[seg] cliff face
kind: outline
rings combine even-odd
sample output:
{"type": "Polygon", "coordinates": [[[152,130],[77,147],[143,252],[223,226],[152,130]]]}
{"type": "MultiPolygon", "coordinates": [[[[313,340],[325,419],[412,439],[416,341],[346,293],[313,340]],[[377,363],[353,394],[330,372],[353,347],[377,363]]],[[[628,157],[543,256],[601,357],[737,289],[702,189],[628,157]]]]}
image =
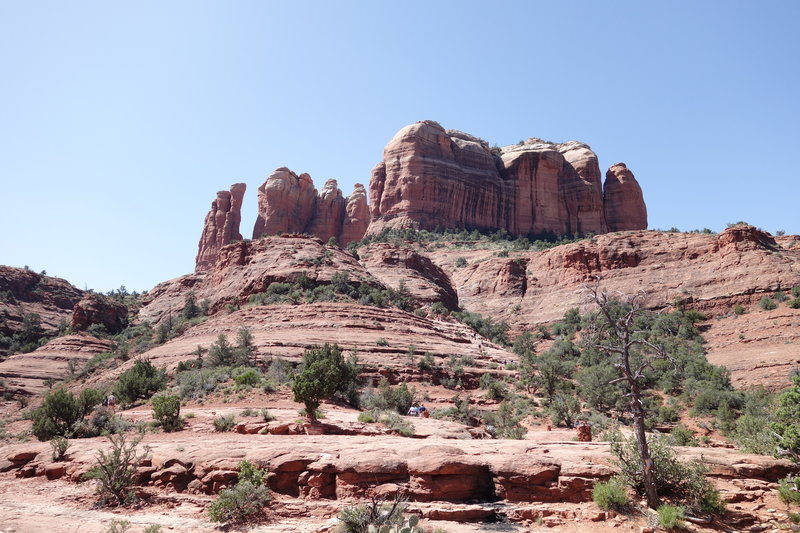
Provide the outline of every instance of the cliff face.
{"type": "Polygon", "coordinates": [[[492,150],[485,141],[461,132],[445,129],[433,121],[424,121],[402,128],[384,149],[384,160],[373,169],[370,185],[372,222],[367,233],[374,234],[388,228],[416,227],[422,229],[473,227],[505,230],[517,234],[553,233],[560,235],[579,233],[603,233],[612,229],[605,219],[609,212],[613,217],[614,229],[645,229],[646,213],[640,187],[628,169],[623,177],[619,171],[608,172],[606,184],[610,186],[612,205],[607,209],[596,156],[586,144],[574,142],[555,145],[533,138],[519,145],[492,150]]]}
{"type": "Polygon", "coordinates": [[[215,201],[212,201],[211,208],[205,219],[204,225],[199,244],[198,254],[196,260],[196,271],[203,271],[213,266],[221,247],[233,241],[242,239],[239,228],[241,220],[241,208],[246,187],[245,183],[236,183],[231,186],[230,191],[218,191],[215,201]]]}
{"type": "Polygon", "coordinates": [[[352,196],[344,198],[336,180],[328,180],[320,193],[314,188],[313,182],[308,174],[296,174],[287,168],[283,167],[276,170],[258,190],[258,214],[253,233],[253,239],[283,233],[307,233],[325,241],[334,236],[341,246],[346,246],[349,242],[362,239],[369,223],[369,215],[364,187],[356,183],[352,196]]]}

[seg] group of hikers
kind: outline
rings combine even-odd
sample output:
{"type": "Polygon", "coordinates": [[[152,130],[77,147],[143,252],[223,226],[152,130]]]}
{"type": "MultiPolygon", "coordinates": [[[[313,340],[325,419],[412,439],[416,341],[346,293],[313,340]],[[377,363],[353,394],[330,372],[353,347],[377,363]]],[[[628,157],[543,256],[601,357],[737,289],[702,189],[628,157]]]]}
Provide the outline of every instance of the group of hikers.
{"type": "Polygon", "coordinates": [[[427,418],[430,416],[429,412],[424,405],[419,405],[413,404],[409,409],[407,415],[410,416],[424,417],[427,418]]]}

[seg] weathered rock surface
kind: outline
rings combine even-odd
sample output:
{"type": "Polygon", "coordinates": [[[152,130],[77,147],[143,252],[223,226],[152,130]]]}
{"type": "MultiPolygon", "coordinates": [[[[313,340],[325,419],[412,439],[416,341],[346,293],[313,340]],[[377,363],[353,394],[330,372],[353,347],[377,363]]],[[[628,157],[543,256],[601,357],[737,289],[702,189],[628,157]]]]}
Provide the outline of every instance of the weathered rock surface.
{"type": "Polygon", "coordinates": [[[253,233],[253,239],[285,233],[303,233],[317,237],[325,241],[334,236],[342,247],[354,240],[361,240],[369,220],[363,185],[356,184],[353,195],[345,199],[338,188],[336,180],[328,180],[319,195],[309,174],[296,174],[287,168],[281,167],[272,174],[258,190],[258,214],[253,233]]]}
{"type": "Polygon", "coordinates": [[[458,309],[458,297],[446,273],[426,256],[408,247],[400,247],[385,243],[374,243],[360,250],[359,255],[361,264],[365,267],[368,272],[386,285],[395,289],[399,289],[401,284],[411,292],[418,301],[429,304],[441,302],[448,308],[452,310],[458,309]]]}
{"type": "Polygon", "coordinates": [[[243,239],[240,231],[241,209],[246,188],[246,183],[234,183],[228,191],[218,191],[216,198],[211,204],[211,208],[205,219],[204,225],[199,244],[198,254],[196,260],[196,271],[205,271],[213,265],[221,248],[232,241],[243,239]]]}
{"type": "Polygon", "coordinates": [[[156,324],[166,316],[180,312],[187,292],[193,291],[198,302],[208,299],[212,315],[230,305],[235,306],[246,305],[250,296],[265,291],[272,282],[297,282],[303,277],[314,285],[329,284],[336,272],[347,272],[351,281],[382,287],[382,283],[369,274],[352,255],[336,247],[327,246],[317,238],[291,234],[250,241],[243,241],[225,246],[220,250],[214,268],[208,272],[192,274],[161,283],[147,293],[138,317],[156,324]]]}
{"type": "MultiPolygon", "coordinates": [[[[376,235],[385,229],[412,227],[423,229],[472,227],[476,228],[503,229],[515,234],[543,234],[603,233],[607,228],[597,158],[587,145],[574,142],[557,145],[534,139],[493,152],[485,141],[462,132],[446,130],[434,121],[424,121],[402,128],[384,149],[384,160],[373,169],[370,186],[372,221],[367,233],[376,235]]],[[[628,202],[644,205],[640,189],[629,171],[623,187],[618,186],[619,179],[613,183],[614,214],[626,207],[628,202]]],[[[627,212],[614,223],[625,226],[629,219],[637,224],[642,221],[627,212]]],[[[640,214],[637,207],[631,207],[631,213],[640,214]]],[[[642,229],[637,225],[623,229],[642,229]]]]}
{"type": "Polygon", "coordinates": [[[15,394],[19,393],[30,395],[44,393],[48,388],[48,383],[61,381],[68,375],[70,367],[79,372],[88,360],[100,353],[113,351],[113,341],[97,338],[84,333],[56,338],[33,352],[13,355],[0,363],[0,377],[5,383],[5,388],[15,394]]]}
{"type": "Polygon", "coordinates": [[[606,179],[604,187],[604,198],[605,216],[609,231],[642,230],[647,228],[647,212],[640,187],[633,174],[624,163],[617,163],[609,168],[606,174],[606,179]]]}
{"type": "Polygon", "coordinates": [[[60,321],[69,322],[74,307],[82,297],[84,292],[76,288],[65,280],[40,274],[27,269],[9,267],[0,265],[0,334],[11,336],[22,329],[24,316],[32,312],[39,315],[42,330],[48,333],[53,333],[58,329],[60,321]]]}
{"type": "Polygon", "coordinates": [[[587,307],[585,288],[599,276],[606,290],[634,294],[644,289],[644,306],[656,309],[669,307],[677,298],[689,300],[692,307],[712,316],[730,314],[735,304],[754,306],[764,295],[781,288],[786,290],[800,283],[800,247],[784,248],[764,232],[750,227],[732,227],[717,235],[663,232],[640,232],[610,233],[543,251],[509,252],[508,257],[498,257],[494,249],[458,249],[436,248],[429,252],[430,258],[446,272],[458,294],[460,304],[469,310],[483,308],[483,312],[522,328],[560,319],[569,307],[587,307]],[[461,268],[455,267],[457,258],[464,258],[468,266],[461,268]]]}
{"type": "Polygon", "coordinates": [[[74,306],[70,327],[75,331],[82,331],[94,324],[103,325],[108,333],[116,334],[128,326],[128,310],[126,306],[107,297],[92,293],[88,293],[74,306]]]}

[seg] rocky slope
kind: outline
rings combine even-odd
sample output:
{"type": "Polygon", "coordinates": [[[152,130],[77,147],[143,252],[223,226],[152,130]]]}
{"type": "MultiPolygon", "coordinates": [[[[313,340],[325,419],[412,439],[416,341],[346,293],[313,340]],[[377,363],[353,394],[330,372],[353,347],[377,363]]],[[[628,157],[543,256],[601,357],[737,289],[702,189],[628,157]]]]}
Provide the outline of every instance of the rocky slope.
{"type": "Polygon", "coordinates": [[[604,198],[596,155],[585,144],[573,142],[558,145],[532,138],[521,144],[493,150],[482,139],[454,130],[446,130],[434,121],[424,121],[402,128],[384,149],[384,160],[373,169],[370,185],[372,221],[367,233],[375,234],[389,228],[415,227],[420,229],[471,228],[502,229],[518,235],[551,233],[557,235],[603,233],[609,230],[646,229],[647,221],[641,190],[630,172],[624,172],[624,180],[620,177],[623,164],[615,165],[606,177],[607,204],[604,198]],[[609,227],[605,217],[610,215],[613,225],[609,227]]]}
{"type": "MultiPolygon", "coordinates": [[[[10,337],[26,329],[25,316],[33,314],[38,315],[38,334],[53,334],[61,327],[69,324],[74,306],[82,299],[84,292],[76,288],[63,279],[48,276],[28,270],[0,265],[0,335],[10,337]]],[[[0,344],[0,357],[5,355],[7,346],[0,344]]]]}

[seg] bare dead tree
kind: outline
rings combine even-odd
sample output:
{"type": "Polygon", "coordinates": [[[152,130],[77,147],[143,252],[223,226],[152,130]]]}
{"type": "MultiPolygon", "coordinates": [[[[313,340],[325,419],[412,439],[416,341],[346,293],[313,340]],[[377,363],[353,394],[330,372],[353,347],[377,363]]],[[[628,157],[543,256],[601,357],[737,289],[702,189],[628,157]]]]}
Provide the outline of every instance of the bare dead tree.
{"type": "Polygon", "coordinates": [[[648,341],[647,332],[636,330],[636,318],[646,312],[641,306],[641,295],[633,296],[619,294],[613,297],[606,292],[600,290],[600,281],[598,278],[594,285],[587,288],[590,298],[598,307],[599,311],[593,326],[594,331],[589,341],[592,345],[613,360],[613,365],[621,376],[610,383],[626,383],[629,389],[628,397],[642,468],[645,493],[648,506],[654,509],[658,507],[659,500],[655,483],[656,475],[645,432],[645,413],[642,386],[645,370],[651,367],[653,361],[667,358],[664,348],[648,341]]]}

